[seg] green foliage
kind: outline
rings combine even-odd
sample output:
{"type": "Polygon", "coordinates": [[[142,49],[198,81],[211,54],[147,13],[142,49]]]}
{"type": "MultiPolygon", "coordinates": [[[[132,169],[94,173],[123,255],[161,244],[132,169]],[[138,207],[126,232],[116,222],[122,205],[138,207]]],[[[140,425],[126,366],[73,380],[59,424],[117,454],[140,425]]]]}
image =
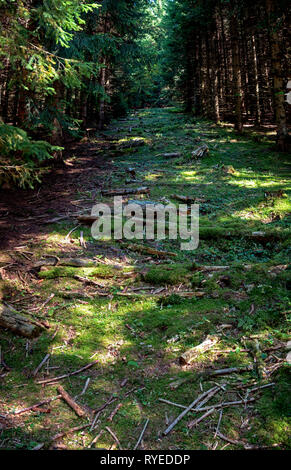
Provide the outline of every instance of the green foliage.
{"type": "Polygon", "coordinates": [[[44,141],[36,141],[31,139],[23,129],[2,123],[0,125],[0,151],[1,155],[0,162],[0,184],[15,182],[21,187],[32,187],[35,180],[40,182],[40,171],[39,164],[53,157],[54,152],[61,150],[61,147],[53,146],[44,141]]]}

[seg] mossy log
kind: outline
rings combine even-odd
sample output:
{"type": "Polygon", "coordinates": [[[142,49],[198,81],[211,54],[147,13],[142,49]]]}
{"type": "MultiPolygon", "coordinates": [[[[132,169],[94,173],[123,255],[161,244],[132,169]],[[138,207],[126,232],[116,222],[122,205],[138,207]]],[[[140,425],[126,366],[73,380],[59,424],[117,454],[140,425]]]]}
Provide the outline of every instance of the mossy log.
{"type": "Polygon", "coordinates": [[[7,329],[21,336],[29,338],[33,338],[39,335],[42,331],[43,327],[39,324],[30,320],[24,316],[20,315],[16,311],[1,304],[0,305],[0,327],[7,329]]]}
{"type": "Polygon", "coordinates": [[[46,267],[42,267],[40,273],[38,274],[40,278],[45,279],[53,279],[63,277],[73,278],[78,275],[79,276],[105,278],[111,278],[120,273],[121,271],[111,266],[101,264],[103,265],[97,265],[94,267],[88,267],[81,268],[66,266],[56,266],[51,269],[46,267]]]}
{"type": "Polygon", "coordinates": [[[35,263],[34,268],[40,268],[44,266],[61,266],[82,267],[80,268],[89,267],[93,267],[97,264],[92,259],[78,258],[65,258],[57,259],[57,258],[53,256],[51,257],[47,257],[46,259],[42,259],[39,261],[35,263]]]}

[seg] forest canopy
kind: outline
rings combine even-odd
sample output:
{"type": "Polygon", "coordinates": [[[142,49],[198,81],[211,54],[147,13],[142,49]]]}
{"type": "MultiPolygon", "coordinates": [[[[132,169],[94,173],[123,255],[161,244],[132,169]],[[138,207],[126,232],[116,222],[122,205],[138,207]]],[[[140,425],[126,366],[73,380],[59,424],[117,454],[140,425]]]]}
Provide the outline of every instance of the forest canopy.
{"type": "Polygon", "coordinates": [[[1,148],[0,179],[2,185],[15,183],[21,186],[33,185],[43,171],[43,166],[62,160],[62,149],[70,138],[81,138],[88,127],[103,129],[110,119],[127,113],[129,109],[150,106],[163,106],[178,102],[190,113],[214,120],[233,122],[238,132],[242,132],[244,124],[260,125],[268,123],[277,124],[277,149],[284,151],[288,149],[286,88],[288,80],[288,2],[284,0],[234,1],[220,0],[105,0],[98,2],[79,0],[21,0],[0,0],[0,144],[1,148]]]}

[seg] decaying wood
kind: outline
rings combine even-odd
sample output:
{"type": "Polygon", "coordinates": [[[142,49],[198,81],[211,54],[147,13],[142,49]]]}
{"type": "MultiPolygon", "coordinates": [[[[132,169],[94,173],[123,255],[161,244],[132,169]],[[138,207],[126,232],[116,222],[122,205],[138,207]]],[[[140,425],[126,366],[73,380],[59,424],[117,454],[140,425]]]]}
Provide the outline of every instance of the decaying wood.
{"type": "Polygon", "coordinates": [[[51,440],[51,441],[55,441],[60,439],[66,436],[66,435],[74,433],[87,428],[91,425],[89,424],[85,424],[80,426],[74,427],[66,431],[56,434],[51,440]]]}
{"type": "Polygon", "coordinates": [[[86,215],[80,215],[82,216],[78,216],[78,218],[77,218],[80,223],[86,225],[91,226],[95,221],[99,220],[99,218],[98,216],[86,215]]]}
{"type": "Polygon", "coordinates": [[[46,354],[46,355],[40,363],[32,373],[32,375],[34,378],[41,369],[45,363],[49,360],[50,356],[50,354],[46,354]]]}
{"type": "Polygon", "coordinates": [[[0,327],[8,329],[14,333],[28,338],[33,338],[38,336],[44,329],[42,325],[23,316],[13,309],[7,307],[0,303],[0,327]]]}
{"type": "Polygon", "coordinates": [[[171,198],[175,199],[182,202],[187,203],[185,204],[193,203],[195,202],[195,198],[192,198],[188,196],[179,195],[175,194],[171,195],[171,198]]]}
{"type": "Polygon", "coordinates": [[[58,381],[71,376],[76,375],[90,368],[98,362],[98,360],[96,360],[90,363],[78,370],[73,372],[49,379],[42,380],[37,382],[39,384],[46,384],[58,381]]]}
{"type": "Polygon", "coordinates": [[[134,244],[127,244],[121,243],[126,246],[126,248],[132,251],[137,252],[143,254],[147,254],[155,256],[159,258],[176,257],[177,255],[178,254],[172,252],[160,251],[156,249],[142,245],[134,244]]]}
{"type": "Polygon", "coordinates": [[[230,374],[235,373],[239,373],[251,371],[253,370],[253,366],[249,365],[251,366],[243,367],[235,367],[231,368],[219,369],[207,372],[206,371],[206,375],[211,376],[217,376],[230,374]]]}
{"type": "Polygon", "coordinates": [[[13,413],[16,415],[22,414],[29,411],[34,411],[38,409],[40,407],[44,405],[46,405],[56,400],[61,398],[61,395],[57,395],[57,396],[52,397],[34,405],[18,410],[17,410],[13,413]]]}
{"type": "Polygon", "coordinates": [[[121,407],[123,406],[121,402],[120,404],[118,404],[112,412],[107,419],[107,420],[112,422],[113,419],[121,407]]]}
{"type": "Polygon", "coordinates": [[[212,407],[211,409],[207,411],[200,417],[188,423],[188,428],[191,429],[194,427],[195,427],[203,420],[214,412],[215,408],[212,407]]]}
{"type": "Polygon", "coordinates": [[[91,259],[79,258],[58,258],[58,259],[57,263],[53,257],[44,260],[40,260],[36,263],[34,264],[34,268],[36,268],[44,266],[63,266],[82,267],[93,267],[97,264],[91,259]]]}
{"type": "Polygon", "coordinates": [[[161,155],[162,157],[167,158],[176,158],[181,157],[182,154],[179,152],[172,152],[170,153],[165,153],[161,155]]]}
{"type": "Polygon", "coordinates": [[[123,188],[112,190],[102,190],[101,192],[103,196],[118,196],[136,194],[147,194],[150,192],[150,188],[148,187],[140,187],[138,188],[130,188],[132,189],[127,188],[123,188]]]}
{"type": "Polygon", "coordinates": [[[144,426],[142,431],[134,448],[135,451],[139,446],[142,440],[147,427],[149,422],[149,419],[147,419],[144,426]]]}
{"type": "Polygon", "coordinates": [[[59,393],[62,397],[65,402],[72,408],[79,417],[82,417],[86,415],[86,413],[74,400],[64,389],[61,385],[57,389],[59,393]]]}
{"type": "Polygon", "coordinates": [[[209,149],[207,145],[205,144],[203,144],[200,146],[192,152],[192,156],[196,158],[201,158],[208,154],[209,153],[209,149]]]}
{"type": "MultiPolygon", "coordinates": [[[[199,403],[205,403],[205,399],[207,400],[211,398],[215,392],[216,394],[220,389],[219,387],[215,386],[196,398],[189,406],[185,408],[183,412],[171,423],[163,433],[165,435],[169,434],[177,423],[181,421],[181,419],[199,403]]],[[[197,407],[198,410],[201,407],[197,407]]]]}
{"type": "Polygon", "coordinates": [[[207,336],[206,340],[204,342],[197,346],[187,351],[183,354],[180,356],[179,361],[181,365],[191,364],[196,358],[198,355],[210,349],[218,342],[219,338],[215,336],[207,336]]]}

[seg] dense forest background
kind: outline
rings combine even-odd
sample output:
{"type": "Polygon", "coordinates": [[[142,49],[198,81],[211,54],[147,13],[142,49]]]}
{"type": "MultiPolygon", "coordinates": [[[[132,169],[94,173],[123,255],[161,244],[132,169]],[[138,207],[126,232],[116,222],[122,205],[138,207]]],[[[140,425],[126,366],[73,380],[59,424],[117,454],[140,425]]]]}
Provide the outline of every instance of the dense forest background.
{"type": "Polygon", "coordinates": [[[62,160],[62,148],[71,138],[81,138],[89,127],[102,130],[111,118],[125,114],[129,109],[170,105],[174,102],[182,103],[187,112],[213,120],[233,122],[238,132],[242,132],[244,125],[258,126],[272,124],[277,125],[277,148],[282,151],[288,150],[288,114],[286,98],[288,76],[288,29],[289,19],[288,2],[284,0],[117,0],[106,0],[96,3],[80,0],[0,0],[0,185],[16,183],[22,187],[35,184],[49,158],[54,163],[62,160]]]}

